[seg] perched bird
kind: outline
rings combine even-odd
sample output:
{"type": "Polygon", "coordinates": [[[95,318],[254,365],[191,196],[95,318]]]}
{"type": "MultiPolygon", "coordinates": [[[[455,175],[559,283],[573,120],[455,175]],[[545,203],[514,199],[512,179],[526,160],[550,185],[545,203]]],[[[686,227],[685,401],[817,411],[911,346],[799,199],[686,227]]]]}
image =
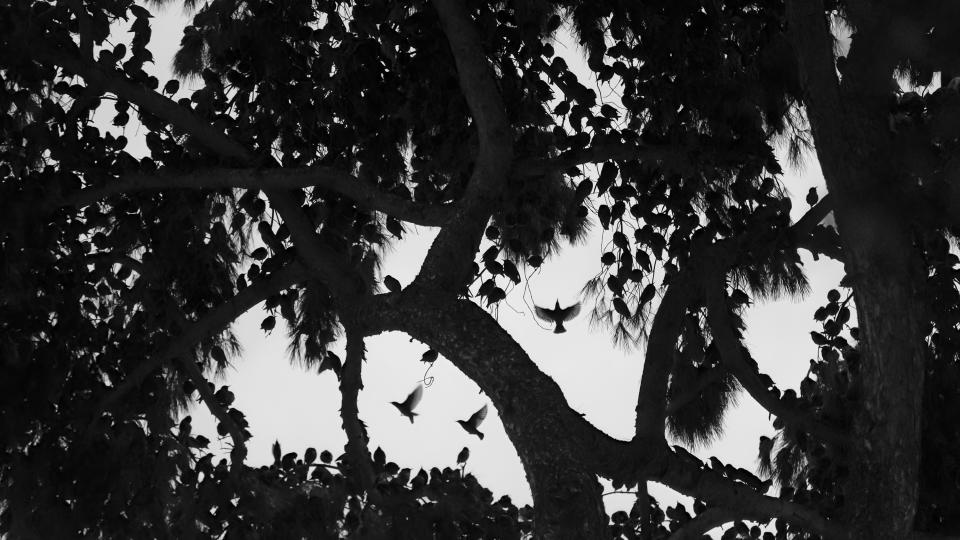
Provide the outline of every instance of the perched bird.
{"type": "Polygon", "coordinates": [[[431,363],[435,362],[438,358],[438,352],[432,349],[429,349],[425,352],[424,352],[421,358],[421,362],[431,363]]]}
{"type": "Polygon", "coordinates": [[[383,282],[389,292],[393,293],[397,293],[401,291],[402,287],[399,281],[392,276],[388,275],[384,277],[383,282]]]}
{"type": "Polygon", "coordinates": [[[403,415],[409,418],[410,422],[414,423],[414,418],[418,414],[412,411],[418,405],[421,400],[423,392],[423,384],[419,384],[408,396],[403,402],[391,402],[400,412],[403,415]]]}
{"type": "Polygon", "coordinates": [[[467,420],[457,420],[461,427],[469,433],[477,435],[481,440],[484,438],[484,434],[478,431],[479,426],[487,416],[488,408],[486,404],[476,412],[467,420]]]}
{"type": "Polygon", "coordinates": [[[457,464],[465,464],[469,458],[470,454],[468,447],[464,447],[459,453],[457,457],[457,464]]]}
{"type": "Polygon", "coordinates": [[[560,307],[559,301],[556,301],[554,309],[543,308],[539,306],[535,306],[536,315],[543,321],[556,323],[554,333],[563,333],[567,330],[563,327],[563,323],[571,320],[579,314],[581,305],[579,302],[565,308],[560,307]]]}

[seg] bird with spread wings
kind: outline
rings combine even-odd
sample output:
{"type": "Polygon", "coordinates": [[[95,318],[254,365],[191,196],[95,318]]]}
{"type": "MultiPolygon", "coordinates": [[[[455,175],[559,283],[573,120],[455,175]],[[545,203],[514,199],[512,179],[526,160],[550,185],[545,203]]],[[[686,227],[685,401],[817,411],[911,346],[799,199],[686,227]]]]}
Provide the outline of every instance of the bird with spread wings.
{"type": "Polygon", "coordinates": [[[579,314],[581,306],[580,301],[566,308],[560,308],[559,300],[555,302],[555,307],[551,309],[534,305],[537,317],[544,321],[548,322],[555,323],[554,333],[563,333],[567,330],[563,325],[563,323],[571,320],[579,314]]]}

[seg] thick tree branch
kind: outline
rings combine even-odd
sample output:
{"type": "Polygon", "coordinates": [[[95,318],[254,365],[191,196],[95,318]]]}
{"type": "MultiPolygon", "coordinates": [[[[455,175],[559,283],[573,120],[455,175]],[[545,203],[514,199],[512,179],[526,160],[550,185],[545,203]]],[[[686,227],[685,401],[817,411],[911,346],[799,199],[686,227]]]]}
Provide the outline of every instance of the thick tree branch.
{"type": "Polygon", "coordinates": [[[348,301],[362,292],[362,284],[355,272],[339,262],[344,257],[326,246],[316,233],[316,228],[298,201],[290,191],[266,191],[274,209],[279,213],[289,230],[298,254],[311,270],[317,272],[323,281],[329,285],[336,296],[348,301]]]}
{"type": "Polygon", "coordinates": [[[439,226],[452,215],[452,208],[420,204],[380,190],[374,185],[362,181],[350,174],[332,167],[314,167],[263,169],[214,167],[183,172],[161,171],[149,174],[137,173],[125,175],[117,181],[100,187],[84,189],[51,204],[81,207],[91,204],[114,194],[167,189],[207,189],[238,188],[282,191],[311,187],[327,190],[351,199],[361,207],[378,211],[404,221],[424,226],[439,226]]]}
{"type": "Polygon", "coordinates": [[[652,474],[649,479],[663,484],[683,494],[700,499],[712,506],[729,509],[731,513],[736,513],[738,519],[765,522],[773,518],[782,519],[807,531],[820,535],[829,540],[846,538],[846,533],[838,523],[825,518],[812,509],[798,504],[767,496],[746,485],[732,480],[713,470],[677,457],[665,460],[662,468],[652,474]]]}
{"type": "Polygon", "coordinates": [[[709,531],[715,528],[734,521],[744,519],[739,513],[728,508],[716,507],[711,507],[698,514],[690,521],[684,525],[677,531],[670,535],[667,540],[699,540],[709,531]]]}
{"type": "Polygon", "coordinates": [[[630,442],[616,440],[598,429],[569,407],[558,385],[534,364],[520,345],[483,309],[469,301],[454,301],[405,290],[400,294],[379,295],[362,310],[370,334],[393,330],[403,331],[426,343],[449,359],[491,398],[511,439],[524,459],[558,459],[572,467],[582,468],[624,484],[649,480],[662,483],[686,495],[702,499],[715,506],[736,504],[735,508],[741,518],[765,521],[776,517],[830,538],[840,538],[838,526],[806,507],[766,496],[749,487],[703,467],[701,463],[690,463],[670,451],[661,434],[653,439],[636,438],[630,442]]]}
{"type": "Polygon", "coordinates": [[[833,210],[833,197],[828,193],[815,205],[790,227],[790,235],[799,242],[811,234],[816,226],[822,222],[833,210]]]}
{"type": "Polygon", "coordinates": [[[637,403],[635,427],[637,437],[655,440],[663,438],[669,376],[672,369],[674,353],[682,326],[684,316],[692,300],[692,293],[696,290],[686,272],[678,275],[668,286],[656,311],[649,335],[637,403]]]}
{"type": "MultiPolygon", "coordinates": [[[[96,64],[83,60],[74,51],[75,47],[71,44],[50,52],[41,48],[37,55],[46,61],[59,65],[97,84],[174,125],[181,130],[191,134],[198,142],[226,159],[254,167],[261,165],[247,149],[191,111],[166,97],[128,81],[121,72],[106,73],[96,64]]],[[[334,290],[342,292],[355,289],[355,282],[348,269],[337,263],[339,257],[324,246],[315,233],[315,229],[290,191],[271,189],[268,193],[272,205],[280,214],[290,229],[299,253],[313,270],[318,271],[334,290]]],[[[252,182],[259,187],[266,185],[262,171],[251,170],[252,182]]]]}
{"type": "Polygon", "coordinates": [[[269,278],[252,284],[218,306],[205,313],[200,319],[189,326],[176,336],[159,352],[143,362],[114,387],[98,404],[97,415],[111,408],[128,393],[139,386],[145,379],[170,360],[176,357],[186,355],[207,336],[223,329],[238,317],[270,296],[284,290],[306,277],[306,270],[299,264],[293,264],[278,271],[269,278]]]}
{"type": "Polygon", "coordinates": [[[723,363],[737,378],[741,385],[760,405],[792,427],[809,433],[824,441],[842,444],[848,442],[849,438],[844,432],[834,426],[830,426],[816,420],[807,412],[786,403],[768,390],[761,380],[758,372],[747,360],[743,352],[741,343],[734,331],[734,327],[728,311],[725,280],[717,277],[704,284],[705,289],[704,294],[707,306],[707,318],[711,331],[720,351],[723,363]]]}
{"type": "Polygon", "coordinates": [[[846,259],[839,244],[839,238],[836,234],[820,224],[834,209],[834,198],[831,194],[827,194],[812,208],[790,227],[789,234],[796,246],[810,251],[814,256],[823,255],[842,262],[846,259]]]}
{"type": "MultiPolygon", "coordinates": [[[[787,0],[786,11],[789,38],[797,55],[800,68],[800,74],[808,100],[812,100],[813,107],[808,103],[808,114],[831,114],[842,115],[844,108],[840,93],[839,80],[837,76],[833,51],[833,38],[830,31],[822,0],[787,0]]],[[[823,139],[815,134],[816,140],[828,143],[835,139],[842,139],[843,133],[823,133],[828,139],[823,139]]],[[[811,117],[812,128],[817,122],[811,117]]]]}
{"type": "Polygon", "coordinates": [[[437,292],[457,293],[470,281],[473,259],[482,239],[484,230],[512,167],[513,153],[513,135],[491,66],[487,60],[479,34],[469,14],[460,0],[434,0],[434,4],[456,64],[461,90],[471,111],[479,137],[479,146],[475,166],[465,193],[453,217],[445,224],[430,248],[413,286],[433,289],[437,292]]]}

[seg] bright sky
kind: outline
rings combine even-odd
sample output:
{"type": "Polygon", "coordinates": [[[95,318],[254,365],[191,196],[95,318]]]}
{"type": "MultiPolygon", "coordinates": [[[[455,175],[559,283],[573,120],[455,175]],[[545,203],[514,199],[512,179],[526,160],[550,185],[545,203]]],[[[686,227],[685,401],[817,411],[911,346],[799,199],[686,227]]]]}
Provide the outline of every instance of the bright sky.
{"type": "MultiPolygon", "coordinates": [[[[459,449],[467,445],[472,453],[466,468],[497,496],[508,493],[518,505],[531,502],[522,467],[493,407],[481,429],[487,435],[482,442],[454,422],[467,417],[488,401],[475,385],[441,356],[429,373],[434,382],[426,389],[413,426],[389,402],[402,401],[424,376],[426,365],[418,361],[427,347],[400,334],[388,334],[368,339],[368,360],[364,368],[365,387],[359,401],[360,415],[369,427],[372,449],[381,446],[389,459],[404,467],[454,466],[459,449]]],[[[634,411],[643,364],[642,350],[615,349],[606,329],[589,330],[587,305],[580,317],[567,325],[569,332],[557,335],[539,325],[531,312],[530,297],[540,305],[568,304],[579,299],[580,287],[599,270],[603,231],[596,225],[587,243],[563,250],[562,256],[549,260],[525,285],[530,288],[525,304],[522,283],[503,302],[496,317],[545,373],[557,380],[571,406],[612,436],[628,440],[633,434],[634,411]]],[[[337,379],[330,371],[319,376],[290,363],[286,352],[287,340],[281,322],[270,336],[258,329],[264,314],[257,308],[239,319],[234,329],[244,348],[220,383],[229,384],[236,397],[235,406],[246,413],[254,437],[249,443],[249,462],[256,464],[272,462],[270,445],[279,439],[284,452],[303,452],[308,446],[340,453],[346,439],[340,427],[337,379]]],[[[768,373],[781,388],[796,388],[817,351],[808,334],[815,326],[811,316],[828,289],[836,286],[843,274],[841,265],[826,259],[816,262],[803,258],[813,292],[808,298],[753,305],[747,315],[747,342],[762,371],[768,373]]],[[[754,470],[758,436],[774,434],[768,415],[743,392],[738,406],[728,413],[724,438],[708,448],[693,450],[700,457],[716,456],[723,461],[754,470]]],[[[170,62],[186,22],[177,6],[163,10],[154,7],[152,51],[156,60],[156,73],[162,84],[170,77],[170,62]]],[[[414,277],[435,231],[422,227],[386,252],[383,271],[406,285],[414,277]]],[[[812,156],[805,161],[806,170],[787,172],[782,181],[794,198],[794,220],[809,207],[801,200],[811,186],[825,193],[820,169],[812,156]]],[[[218,446],[213,420],[202,406],[193,408],[195,431],[206,433],[218,446]]],[[[605,497],[610,512],[629,506],[634,500],[629,494],[605,497]]],[[[665,488],[650,487],[663,504],[677,497],[665,488]]],[[[131,153],[144,146],[127,127],[131,153]]],[[[566,50],[569,66],[580,65],[576,51],[566,50]]],[[[107,115],[101,125],[109,125],[107,115]]]]}

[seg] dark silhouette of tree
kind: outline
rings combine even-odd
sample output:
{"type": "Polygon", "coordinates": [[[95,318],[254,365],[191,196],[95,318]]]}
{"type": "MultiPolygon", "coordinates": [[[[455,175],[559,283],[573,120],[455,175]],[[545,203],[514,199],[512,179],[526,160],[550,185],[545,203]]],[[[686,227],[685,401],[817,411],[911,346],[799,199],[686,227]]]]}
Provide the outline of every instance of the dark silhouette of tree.
{"type": "Polygon", "coordinates": [[[130,0],[8,1],[0,9],[0,417],[0,530],[16,538],[129,537],[299,538],[303,537],[442,538],[695,538],[728,523],[724,538],[796,537],[898,539],[960,534],[958,441],[958,259],[951,249],[959,200],[954,157],[960,132],[959,9],[948,2],[777,1],[771,2],[508,0],[232,1],[184,2],[196,11],[175,59],[177,75],[198,89],[189,94],[148,74],[151,12],[130,0]],[[408,471],[371,452],[357,407],[367,336],[402,331],[448,359],[488,395],[522,461],[534,496],[532,511],[494,498],[461,470],[408,471]],[[634,438],[624,442],[601,432],[568,405],[561,391],[487,311],[523,280],[520,269],[548,264],[550,256],[586,234],[591,219],[612,237],[588,289],[594,315],[619,340],[645,343],[634,438]],[[245,464],[247,424],[229,389],[207,381],[236,352],[230,322],[264,302],[266,332],[286,321],[292,355],[311,369],[334,372],[340,381],[345,454],[282,453],[278,442],[270,467],[245,464]],[[810,335],[820,352],[798,392],[778,390],[743,344],[743,311],[752,299],[808,293],[799,250],[843,261],[847,275],[813,316],[823,327],[810,335]],[[664,435],[691,445],[718,435],[726,408],[740,388],[776,417],[777,437],[760,439],[761,478],[713,458],[708,466],[664,435]],[[814,147],[830,194],[806,196],[811,208],[793,224],[772,143],[787,140],[794,155],[814,147]],[[403,234],[408,223],[440,228],[416,278],[405,286],[391,277],[378,284],[378,252],[403,234]],[[217,461],[181,413],[194,396],[203,401],[232,445],[230,460],[217,461]],[[111,109],[116,128],[138,119],[150,155],[137,159],[124,150],[129,141],[93,124],[93,111],[111,109]],[[551,43],[564,24],[573,30],[595,81],[579,81],[551,43]],[[633,510],[605,515],[598,476],[638,493],[633,510]],[[645,491],[652,480],[696,499],[693,508],[660,506],[645,491]],[[831,24],[853,31],[848,55],[838,56],[831,24]],[[328,348],[341,336],[347,344],[343,361],[328,348]],[[838,229],[819,225],[831,211],[838,229]],[[766,495],[776,479],[780,496],[766,495]]]}

